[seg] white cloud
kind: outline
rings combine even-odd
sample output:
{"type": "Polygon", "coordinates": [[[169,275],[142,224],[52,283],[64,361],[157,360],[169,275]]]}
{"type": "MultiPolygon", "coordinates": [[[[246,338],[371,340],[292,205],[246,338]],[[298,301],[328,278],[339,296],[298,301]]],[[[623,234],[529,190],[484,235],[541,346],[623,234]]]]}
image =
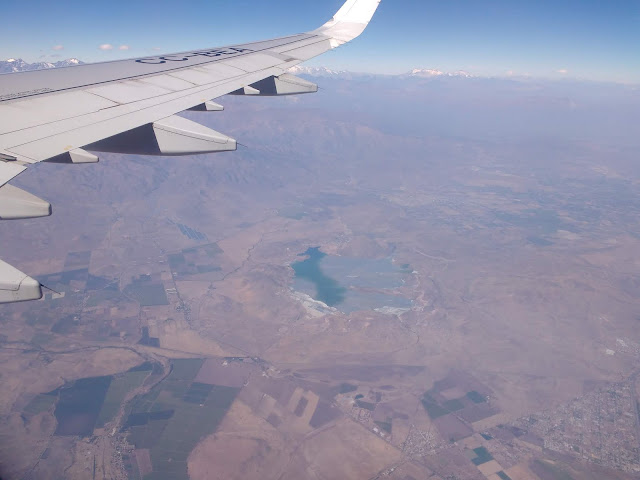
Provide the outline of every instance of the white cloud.
{"type": "Polygon", "coordinates": [[[112,50],[114,48],[113,45],[109,44],[103,44],[98,47],[98,48],[104,51],[112,50]]]}
{"type": "Polygon", "coordinates": [[[569,74],[568,73],[570,72],[566,69],[561,69],[556,72],[563,75],[569,74]]]}
{"type": "Polygon", "coordinates": [[[64,49],[64,46],[62,45],[56,45],[52,47],[52,50],[59,51],[64,49]]]}
{"type": "Polygon", "coordinates": [[[119,48],[119,50],[126,51],[130,49],[130,46],[128,45],[120,45],[119,48]]]}

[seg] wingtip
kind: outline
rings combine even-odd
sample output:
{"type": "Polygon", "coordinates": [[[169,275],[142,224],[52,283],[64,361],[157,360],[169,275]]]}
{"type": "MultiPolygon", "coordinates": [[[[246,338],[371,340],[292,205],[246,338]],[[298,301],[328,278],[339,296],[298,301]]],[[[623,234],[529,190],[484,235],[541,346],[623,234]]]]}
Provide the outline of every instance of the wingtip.
{"type": "Polygon", "coordinates": [[[331,47],[335,48],[348,42],[359,36],[366,28],[373,17],[381,1],[382,0],[347,0],[330,21],[315,31],[331,38],[331,47]]]}
{"type": "Polygon", "coordinates": [[[378,7],[381,0],[348,0],[334,16],[334,20],[354,23],[369,23],[378,7]]]}

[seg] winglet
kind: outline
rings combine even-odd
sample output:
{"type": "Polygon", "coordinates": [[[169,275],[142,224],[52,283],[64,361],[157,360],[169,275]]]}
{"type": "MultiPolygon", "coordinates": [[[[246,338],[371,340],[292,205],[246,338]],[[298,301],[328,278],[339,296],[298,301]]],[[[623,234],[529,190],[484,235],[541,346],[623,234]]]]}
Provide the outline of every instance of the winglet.
{"type": "Polygon", "coordinates": [[[325,24],[314,32],[328,36],[332,40],[331,45],[333,49],[356,38],[365,30],[379,5],[381,0],[347,0],[346,2],[330,21],[325,24]]]}

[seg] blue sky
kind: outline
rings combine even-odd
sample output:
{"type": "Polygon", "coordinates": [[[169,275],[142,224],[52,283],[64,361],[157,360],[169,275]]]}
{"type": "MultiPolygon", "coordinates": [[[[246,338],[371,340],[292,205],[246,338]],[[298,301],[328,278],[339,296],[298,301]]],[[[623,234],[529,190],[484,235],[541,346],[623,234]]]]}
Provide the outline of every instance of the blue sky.
{"type": "MultiPolygon", "coordinates": [[[[449,71],[464,70],[475,74],[492,76],[525,75],[554,78],[566,77],[640,84],[640,0],[383,0],[378,13],[364,35],[352,44],[314,60],[308,64],[356,71],[400,73],[415,67],[449,71]]],[[[342,0],[200,0],[183,2],[160,0],[112,0],[108,2],[23,0],[2,5],[3,25],[0,58],[20,57],[30,61],[76,57],[86,61],[98,61],[225,45],[295,33],[315,28],[328,19],[341,6],[342,0]],[[100,50],[99,45],[113,45],[112,50],[100,50]]]]}

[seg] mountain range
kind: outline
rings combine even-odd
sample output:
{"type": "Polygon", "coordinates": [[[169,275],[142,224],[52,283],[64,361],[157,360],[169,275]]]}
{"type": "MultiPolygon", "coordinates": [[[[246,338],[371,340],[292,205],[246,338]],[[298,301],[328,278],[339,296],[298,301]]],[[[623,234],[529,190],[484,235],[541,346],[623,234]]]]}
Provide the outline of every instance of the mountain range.
{"type": "Polygon", "coordinates": [[[79,65],[85,63],[74,58],[63,60],[54,63],[48,62],[42,62],[28,63],[22,59],[15,59],[11,58],[6,60],[0,60],[0,73],[12,73],[24,71],[28,71],[63,67],[79,65]]]}
{"type": "Polygon", "coordinates": [[[472,78],[476,76],[464,71],[446,72],[435,69],[423,69],[415,68],[405,75],[405,76],[425,78],[444,77],[455,77],[472,78]]]}
{"type": "Polygon", "coordinates": [[[351,78],[358,77],[385,76],[398,76],[408,78],[412,77],[419,78],[455,77],[472,78],[475,76],[465,71],[447,72],[435,69],[429,69],[415,68],[408,72],[400,75],[388,75],[361,73],[357,73],[346,71],[342,71],[332,70],[325,67],[321,67],[303,66],[299,65],[289,69],[290,73],[295,74],[309,75],[315,77],[347,77],[351,78]]]}

